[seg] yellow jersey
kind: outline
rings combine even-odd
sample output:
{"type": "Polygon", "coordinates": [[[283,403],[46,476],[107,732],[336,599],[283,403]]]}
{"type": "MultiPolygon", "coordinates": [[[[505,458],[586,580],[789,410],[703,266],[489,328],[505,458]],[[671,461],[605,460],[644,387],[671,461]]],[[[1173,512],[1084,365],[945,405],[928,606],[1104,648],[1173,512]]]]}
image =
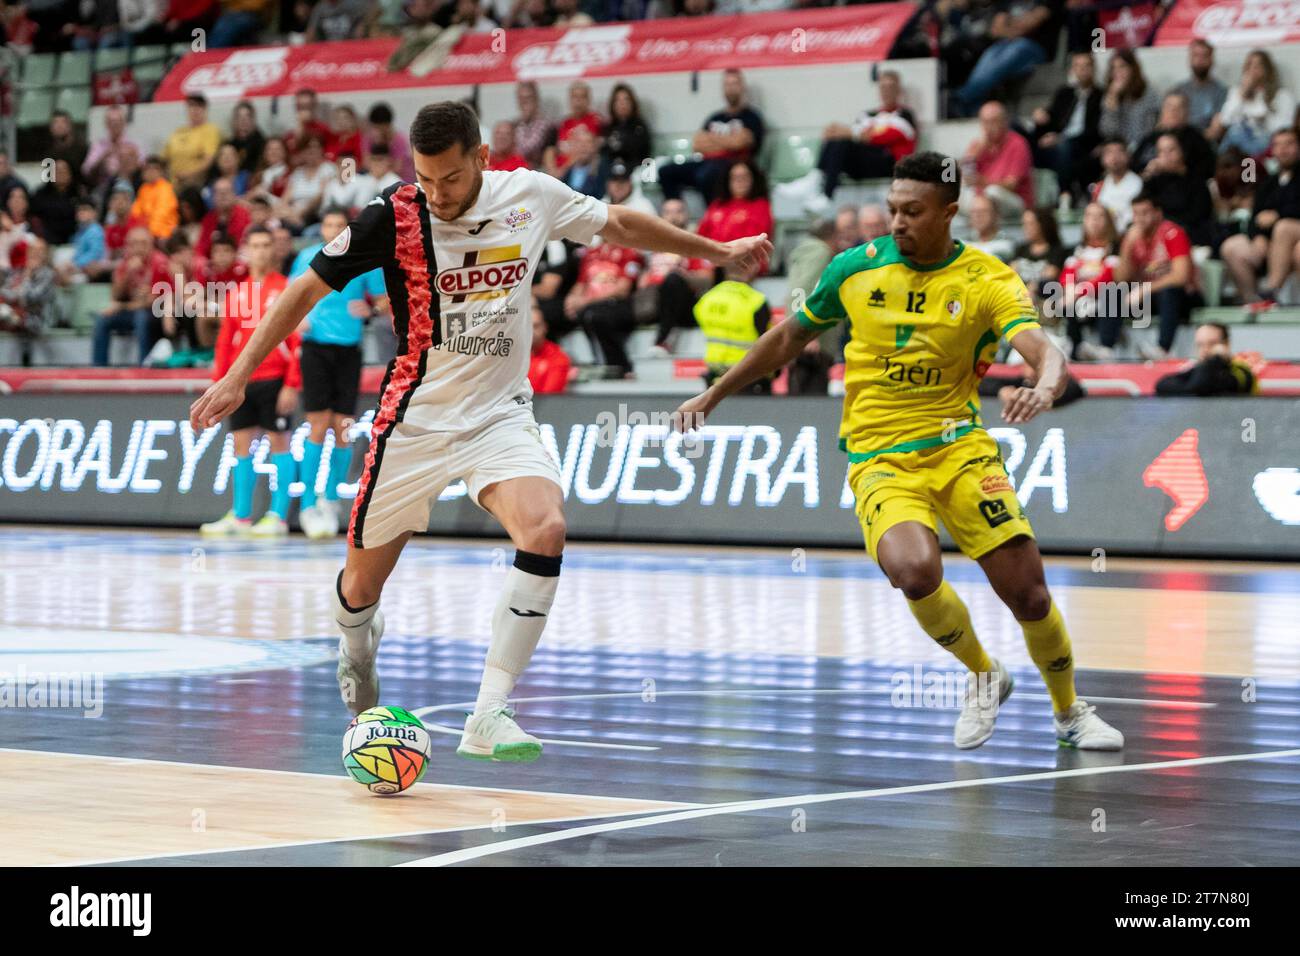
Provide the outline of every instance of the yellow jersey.
{"type": "Polygon", "coordinates": [[[911,451],[943,444],[980,427],[978,384],[993,360],[999,340],[1041,326],[1027,288],[1012,269],[993,256],[956,241],[950,257],[931,265],[915,265],[899,252],[892,237],[886,236],[842,252],[832,260],[796,317],[804,326],[821,330],[847,319],[851,337],[845,348],[845,393],[840,439],[852,462],[865,461],[881,453],[911,451]]]}

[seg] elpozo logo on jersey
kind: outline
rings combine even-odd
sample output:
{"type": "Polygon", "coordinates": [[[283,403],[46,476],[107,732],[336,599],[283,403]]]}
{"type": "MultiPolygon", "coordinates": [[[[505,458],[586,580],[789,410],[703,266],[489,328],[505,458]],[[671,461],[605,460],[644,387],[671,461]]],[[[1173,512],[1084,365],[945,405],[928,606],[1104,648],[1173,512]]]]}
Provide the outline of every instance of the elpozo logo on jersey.
{"type": "Polygon", "coordinates": [[[498,262],[470,265],[439,271],[436,281],[439,292],[449,296],[463,296],[487,293],[500,293],[508,291],[521,283],[528,273],[528,261],[522,257],[498,262]]]}

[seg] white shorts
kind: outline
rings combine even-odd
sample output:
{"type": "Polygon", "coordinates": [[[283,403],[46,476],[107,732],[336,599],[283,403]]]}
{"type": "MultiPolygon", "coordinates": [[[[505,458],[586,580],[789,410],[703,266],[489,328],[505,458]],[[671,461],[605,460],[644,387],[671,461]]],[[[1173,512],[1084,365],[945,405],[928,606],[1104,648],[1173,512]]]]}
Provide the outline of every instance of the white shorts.
{"type": "Polygon", "coordinates": [[[520,477],[543,477],[561,485],[556,464],[544,445],[530,406],[522,406],[470,432],[432,432],[404,423],[395,424],[387,435],[373,437],[354,502],[348,539],[355,548],[378,548],[408,531],[427,531],[432,507],[445,488],[458,479],[465,479],[470,499],[479,505],[479,495],[489,484],[520,477]]]}

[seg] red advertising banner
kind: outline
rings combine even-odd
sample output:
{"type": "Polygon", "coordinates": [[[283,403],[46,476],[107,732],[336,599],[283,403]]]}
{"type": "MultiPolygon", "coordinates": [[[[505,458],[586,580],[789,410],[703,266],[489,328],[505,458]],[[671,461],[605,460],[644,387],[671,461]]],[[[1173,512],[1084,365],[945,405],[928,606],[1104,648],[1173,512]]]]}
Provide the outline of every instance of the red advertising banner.
{"type": "Polygon", "coordinates": [[[1145,45],[1155,24],[1157,7],[1154,3],[1128,5],[1115,10],[1103,10],[1098,13],[1098,24],[1105,32],[1106,49],[1135,48],[1145,45]]]}
{"type": "Polygon", "coordinates": [[[1203,38],[1218,46],[1241,46],[1264,47],[1289,43],[1300,43],[1300,0],[1178,0],[1159,28],[1154,41],[1154,46],[1186,46],[1195,38],[1203,38]]]}
{"type": "Polygon", "coordinates": [[[440,68],[422,77],[407,70],[391,72],[387,64],[399,41],[394,38],[289,46],[229,49],[189,54],[166,75],[155,93],[154,101],[174,101],[196,91],[216,99],[289,94],[303,86],[324,93],[380,89],[611,76],[708,69],[795,66],[818,63],[879,61],[886,58],[896,38],[917,9],[912,3],[887,3],[858,6],[717,17],[680,18],[606,24],[570,29],[531,29],[468,34],[460,40],[440,68]]]}

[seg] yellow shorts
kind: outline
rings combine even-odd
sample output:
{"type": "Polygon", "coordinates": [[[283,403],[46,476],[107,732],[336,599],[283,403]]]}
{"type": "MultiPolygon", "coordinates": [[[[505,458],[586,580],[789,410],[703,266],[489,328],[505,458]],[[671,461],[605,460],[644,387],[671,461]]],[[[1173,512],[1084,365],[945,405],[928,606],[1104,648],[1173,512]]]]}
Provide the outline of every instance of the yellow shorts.
{"type": "Polygon", "coordinates": [[[980,429],[947,444],[915,451],[881,454],[850,466],[849,483],[855,496],[857,513],[871,558],[878,560],[877,547],[886,530],[903,521],[917,521],[937,532],[936,515],[947,529],[961,552],[975,560],[1019,535],[1033,536],[1032,529],[1011,485],[996,441],[980,429]]]}

